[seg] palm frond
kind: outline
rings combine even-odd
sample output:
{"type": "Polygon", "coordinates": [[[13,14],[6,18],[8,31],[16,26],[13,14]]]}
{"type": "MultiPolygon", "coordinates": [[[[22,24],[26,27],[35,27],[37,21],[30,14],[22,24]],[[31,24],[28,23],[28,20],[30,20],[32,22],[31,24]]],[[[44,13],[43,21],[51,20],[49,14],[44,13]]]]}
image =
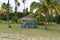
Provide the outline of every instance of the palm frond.
{"type": "Polygon", "coordinates": [[[55,10],[56,10],[56,12],[60,15],[58,8],[56,5],[53,5],[55,10]]]}
{"type": "Polygon", "coordinates": [[[40,8],[41,4],[40,6],[40,3],[33,2],[30,6],[30,10],[33,11],[31,10],[36,9],[40,8]]]}

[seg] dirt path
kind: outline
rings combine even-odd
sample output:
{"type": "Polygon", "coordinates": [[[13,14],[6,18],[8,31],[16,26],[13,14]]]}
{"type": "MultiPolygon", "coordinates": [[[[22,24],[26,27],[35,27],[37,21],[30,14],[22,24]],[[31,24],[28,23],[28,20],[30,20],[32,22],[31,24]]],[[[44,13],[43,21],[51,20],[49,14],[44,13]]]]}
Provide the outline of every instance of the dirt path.
{"type": "Polygon", "coordinates": [[[27,36],[24,36],[20,34],[16,34],[8,33],[0,33],[0,40],[60,40],[60,38],[53,38],[45,37],[33,36],[29,36],[31,37],[27,36]]]}

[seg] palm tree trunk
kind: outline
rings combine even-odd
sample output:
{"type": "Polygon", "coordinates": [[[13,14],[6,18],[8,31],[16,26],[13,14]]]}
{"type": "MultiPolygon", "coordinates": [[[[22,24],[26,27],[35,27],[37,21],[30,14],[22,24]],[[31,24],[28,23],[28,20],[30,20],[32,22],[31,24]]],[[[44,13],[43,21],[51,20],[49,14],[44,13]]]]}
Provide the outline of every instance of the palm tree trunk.
{"type": "Polygon", "coordinates": [[[57,23],[58,19],[58,13],[56,13],[56,22],[58,25],[58,21],[57,23]]]}
{"type": "Polygon", "coordinates": [[[24,3],[24,10],[25,8],[25,1],[24,3]]]}
{"type": "Polygon", "coordinates": [[[8,27],[11,28],[11,26],[9,20],[9,0],[8,0],[8,4],[7,13],[7,17],[8,27]]]}
{"type": "Polygon", "coordinates": [[[45,19],[46,17],[45,22],[45,29],[49,28],[48,27],[48,23],[49,25],[48,20],[48,11],[45,15],[45,19]]]}
{"type": "Polygon", "coordinates": [[[53,18],[52,20],[53,16],[53,11],[51,9],[51,25],[53,24],[53,20],[52,22],[53,18]]]}
{"type": "Polygon", "coordinates": [[[9,20],[9,14],[7,14],[7,18],[8,26],[10,29],[11,27],[9,20]]]}
{"type": "Polygon", "coordinates": [[[24,8],[25,10],[25,0],[23,0],[24,8]]]}
{"type": "Polygon", "coordinates": [[[17,3],[15,1],[15,12],[16,20],[15,20],[18,25],[18,21],[17,12],[17,3]]]}

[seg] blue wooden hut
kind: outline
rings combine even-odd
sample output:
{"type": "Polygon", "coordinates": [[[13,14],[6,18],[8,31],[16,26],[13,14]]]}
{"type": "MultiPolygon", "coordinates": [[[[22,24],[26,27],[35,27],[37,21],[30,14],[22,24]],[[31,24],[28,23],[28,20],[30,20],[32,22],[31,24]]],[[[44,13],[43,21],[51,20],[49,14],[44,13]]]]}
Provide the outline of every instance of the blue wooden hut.
{"type": "Polygon", "coordinates": [[[21,19],[21,27],[24,28],[36,28],[35,21],[36,23],[36,19],[31,16],[32,15],[28,15],[24,17],[21,19]]]}

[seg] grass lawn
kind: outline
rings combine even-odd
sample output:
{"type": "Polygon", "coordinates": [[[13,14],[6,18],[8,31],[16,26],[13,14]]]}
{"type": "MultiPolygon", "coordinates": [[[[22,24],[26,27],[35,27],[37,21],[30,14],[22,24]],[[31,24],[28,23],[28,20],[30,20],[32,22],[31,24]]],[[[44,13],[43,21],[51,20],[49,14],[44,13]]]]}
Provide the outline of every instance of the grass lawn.
{"type": "MultiPolygon", "coordinates": [[[[38,37],[49,38],[49,40],[60,40],[60,25],[55,24],[51,25],[50,24],[47,30],[46,29],[45,31],[44,26],[42,26],[38,25],[37,28],[33,29],[28,28],[30,29],[24,28],[20,28],[20,24],[11,24],[12,28],[8,28],[8,25],[6,24],[1,24],[0,22],[0,33],[8,33],[9,34],[10,33],[18,35],[18,34],[22,36],[23,36],[27,37],[25,36],[30,37],[38,37]]],[[[45,40],[45,39],[44,38],[44,40],[45,40]]],[[[46,38],[46,40],[47,40],[47,39],[46,38]]]]}

